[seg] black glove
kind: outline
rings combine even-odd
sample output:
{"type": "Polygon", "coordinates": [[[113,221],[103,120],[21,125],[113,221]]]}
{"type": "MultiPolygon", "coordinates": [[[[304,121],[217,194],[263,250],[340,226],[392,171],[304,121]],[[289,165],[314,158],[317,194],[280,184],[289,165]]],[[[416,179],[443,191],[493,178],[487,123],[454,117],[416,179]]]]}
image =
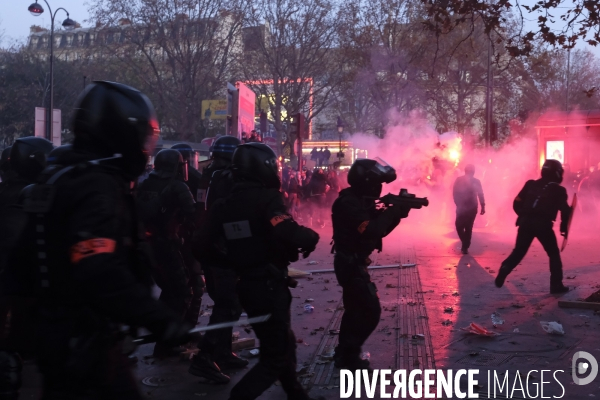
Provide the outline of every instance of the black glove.
{"type": "Polygon", "coordinates": [[[407,218],[411,209],[411,208],[406,206],[400,205],[395,205],[391,207],[393,211],[394,215],[402,219],[407,218]]]}
{"type": "Polygon", "coordinates": [[[301,254],[302,252],[303,258],[307,258],[316,248],[316,244],[317,245],[320,238],[320,237],[317,232],[311,229],[307,228],[306,229],[306,233],[310,236],[308,240],[307,241],[307,245],[301,248],[300,250],[301,254]]]}
{"type": "Polygon", "coordinates": [[[568,233],[567,231],[568,229],[568,222],[566,221],[562,221],[560,225],[560,232],[562,236],[566,237],[568,233]]]}
{"type": "Polygon", "coordinates": [[[164,332],[161,339],[166,345],[174,347],[180,345],[196,340],[200,338],[200,333],[190,333],[190,331],[193,327],[187,323],[174,322],[170,322],[164,332]]]}
{"type": "Polygon", "coordinates": [[[305,249],[301,249],[301,252],[304,259],[305,259],[317,248],[315,247],[311,247],[313,248],[305,249]]]}

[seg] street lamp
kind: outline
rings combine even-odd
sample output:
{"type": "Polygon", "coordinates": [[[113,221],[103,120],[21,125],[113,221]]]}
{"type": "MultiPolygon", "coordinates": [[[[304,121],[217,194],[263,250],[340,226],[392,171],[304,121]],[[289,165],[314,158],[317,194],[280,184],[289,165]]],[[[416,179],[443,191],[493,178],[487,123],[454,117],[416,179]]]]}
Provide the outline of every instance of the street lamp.
{"type": "Polygon", "coordinates": [[[338,116],[337,121],[337,128],[339,136],[339,146],[338,159],[341,166],[341,159],[344,158],[344,154],[342,150],[342,138],[344,126],[340,116],[338,116]]]}
{"type": "MultiPolygon", "coordinates": [[[[57,9],[53,14],[50,6],[46,0],[44,0],[50,12],[51,20],[50,51],[50,103],[48,111],[47,109],[46,128],[46,138],[52,142],[53,112],[53,94],[54,90],[53,65],[53,49],[54,43],[53,39],[54,27],[54,22],[56,15],[59,10],[64,10],[68,17],[63,21],[62,25],[65,30],[70,31],[74,29],[77,24],[74,20],[70,19],[68,11],[62,7],[57,9]]],[[[43,7],[37,1],[28,7],[29,12],[34,16],[40,16],[44,11],[43,7]]]]}

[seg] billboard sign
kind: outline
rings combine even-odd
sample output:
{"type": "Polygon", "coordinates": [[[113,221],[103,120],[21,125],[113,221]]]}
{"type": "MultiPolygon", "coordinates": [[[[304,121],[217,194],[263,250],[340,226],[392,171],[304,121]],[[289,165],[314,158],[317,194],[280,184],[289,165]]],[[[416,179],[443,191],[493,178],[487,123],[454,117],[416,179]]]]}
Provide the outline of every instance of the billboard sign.
{"type": "Polygon", "coordinates": [[[226,119],[228,114],[228,103],[226,99],[217,99],[213,100],[202,100],[202,119],[209,120],[222,119],[226,119]]]}
{"type": "Polygon", "coordinates": [[[249,134],[255,128],[255,105],[256,97],[254,92],[242,82],[237,82],[236,86],[238,90],[238,135],[245,133],[249,134]]]}
{"type": "MultiPolygon", "coordinates": [[[[39,137],[46,138],[46,108],[36,107],[35,110],[35,122],[34,133],[35,137],[39,137]]],[[[53,109],[53,119],[52,136],[51,140],[54,146],[61,146],[61,134],[62,130],[61,123],[61,117],[62,117],[60,109],[53,109]]]]}

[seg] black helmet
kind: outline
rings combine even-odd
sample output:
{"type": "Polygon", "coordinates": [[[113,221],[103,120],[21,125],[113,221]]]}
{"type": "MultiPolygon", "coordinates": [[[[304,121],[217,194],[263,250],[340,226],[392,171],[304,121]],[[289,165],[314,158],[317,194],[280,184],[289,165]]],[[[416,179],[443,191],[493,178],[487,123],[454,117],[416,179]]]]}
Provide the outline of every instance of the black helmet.
{"type": "Polygon", "coordinates": [[[191,163],[192,159],[193,149],[189,144],[183,143],[179,143],[174,145],[170,148],[180,152],[183,158],[183,160],[188,162],[188,166],[191,163]]]}
{"type": "Polygon", "coordinates": [[[234,152],[241,142],[237,137],[231,136],[221,136],[215,140],[213,144],[210,149],[213,158],[222,158],[231,161],[234,152]]]}
{"type": "Polygon", "coordinates": [[[172,149],[164,149],[159,151],[154,160],[154,173],[162,178],[170,178],[179,177],[186,181],[187,181],[187,169],[188,165],[186,161],[184,161],[180,152],[172,149]]]}
{"type": "Polygon", "coordinates": [[[47,164],[47,158],[53,147],[51,142],[43,138],[30,136],[17,139],[13,144],[10,155],[10,164],[12,169],[20,176],[32,182],[36,179],[39,174],[43,171],[47,164]]]}
{"type": "Polygon", "coordinates": [[[275,153],[269,146],[262,143],[254,142],[245,144],[238,146],[233,154],[231,167],[233,172],[233,175],[236,180],[251,180],[261,182],[265,187],[270,188],[279,189],[281,185],[278,172],[278,166],[277,157],[275,153]]]}
{"type": "Polygon", "coordinates": [[[88,85],[78,99],[74,110],[72,122],[72,129],[75,135],[74,148],[87,150],[99,156],[109,157],[119,153],[122,157],[119,167],[127,178],[134,179],[143,173],[149,156],[154,149],[159,130],[158,122],[153,106],[146,96],[134,88],[118,83],[102,81],[96,81],[88,85]]]}
{"type": "Polygon", "coordinates": [[[380,196],[383,183],[392,183],[396,178],[396,172],[392,167],[380,158],[374,159],[360,159],[355,161],[352,165],[348,174],[348,181],[349,185],[361,193],[366,196],[377,198],[380,196]]]}
{"type": "Polygon", "coordinates": [[[72,145],[70,144],[60,146],[56,147],[49,153],[47,161],[48,165],[57,164],[59,158],[64,154],[72,150],[72,145]]]}
{"type": "Polygon", "coordinates": [[[12,146],[9,146],[3,150],[0,159],[0,171],[2,172],[6,172],[10,170],[11,169],[10,164],[10,153],[12,146]]]}
{"type": "Polygon", "coordinates": [[[551,159],[547,159],[544,163],[542,167],[541,174],[542,178],[551,182],[561,183],[563,179],[564,170],[561,163],[557,160],[551,159]]]}

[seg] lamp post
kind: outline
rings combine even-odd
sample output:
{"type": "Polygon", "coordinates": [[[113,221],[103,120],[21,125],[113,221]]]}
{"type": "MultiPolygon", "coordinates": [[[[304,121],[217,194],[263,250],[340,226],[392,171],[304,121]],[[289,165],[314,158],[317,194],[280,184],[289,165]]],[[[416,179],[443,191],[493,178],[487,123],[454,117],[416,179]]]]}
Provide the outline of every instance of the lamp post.
{"type": "Polygon", "coordinates": [[[338,116],[337,121],[337,128],[339,136],[339,145],[338,160],[341,166],[341,159],[344,158],[344,154],[342,150],[342,138],[344,126],[340,116],[338,116]]]}
{"type": "MultiPolygon", "coordinates": [[[[64,10],[68,17],[63,21],[62,25],[65,30],[69,31],[74,29],[76,25],[76,22],[70,18],[67,10],[61,7],[57,9],[53,13],[50,6],[46,0],[44,0],[49,10],[51,18],[50,45],[50,100],[49,109],[47,110],[46,127],[46,138],[52,142],[53,112],[53,94],[54,90],[53,65],[53,50],[54,44],[53,40],[54,26],[54,22],[56,15],[59,10],[64,10]]],[[[28,7],[28,11],[34,16],[40,16],[44,11],[43,7],[37,1],[28,7]]]]}

